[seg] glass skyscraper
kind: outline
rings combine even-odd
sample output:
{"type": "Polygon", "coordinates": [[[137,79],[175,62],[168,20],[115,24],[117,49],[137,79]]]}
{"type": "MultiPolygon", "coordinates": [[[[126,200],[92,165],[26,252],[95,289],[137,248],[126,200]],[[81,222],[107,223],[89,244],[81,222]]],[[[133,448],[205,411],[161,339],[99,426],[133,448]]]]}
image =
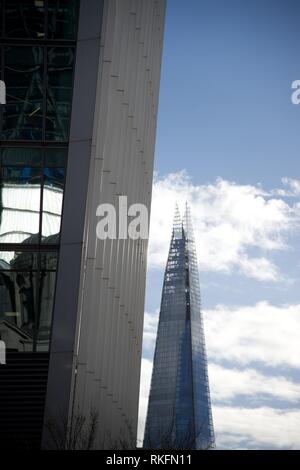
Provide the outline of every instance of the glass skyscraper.
{"type": "Polygon", "coordinates": [[[95,448],[110,448],[120,440],[135,443],[136,439],[146,267],[147,240],[101,240],[96,238],[97,206],[107,203],[117,206],[119,196],[127,196],[128,204],[141,203],[150,209],[156,124],[165,11],[165,0],[0,0],[0,79],[6,84],[6,105],[0,105],[0,340],[6,344],[6,365],[0,365],[0,448],[36,449],[57,447],[56,437],[60,435],[60,448],[66,448],[67,434],[77,418],[88,420],[93,410],[100,424],[93,438],[95,448]],[[49,422],[55,429],[54,437],[49,431],[49,422]]]}
{"type": "Polygon", "coordinates": [[[215,447],[209,388],[205,343],[201,310],[199,281],[195,245],[189,209],[187,206],[182,221],[177,208],[175,216],[172,236],[165,273],[155,353],[144,440],[144,448],[190,449],[207,450],[215,447]]]}

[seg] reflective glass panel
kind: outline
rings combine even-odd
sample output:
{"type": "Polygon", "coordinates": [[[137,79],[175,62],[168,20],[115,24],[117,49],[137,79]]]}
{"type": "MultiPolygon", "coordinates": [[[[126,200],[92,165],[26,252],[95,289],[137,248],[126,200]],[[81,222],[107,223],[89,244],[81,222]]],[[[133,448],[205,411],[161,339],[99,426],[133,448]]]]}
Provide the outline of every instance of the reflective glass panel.
{"type": "Polygon", "coordinates": [[[7,96],[6,97],[7,104],[4,108],[2,134],[2,139],[13,140],[42,140],[43,118],[42,112],[43,102],[43,48],[35,46],[26,47],[12,46],[7,46],[5,49],[5,61],[4,78],[6,85],[7,96]]]}
{"type": "Polygon", "coordinates": [[[5,342],[8,351],[48,351],[55,289],[57,260],[57,253],[8,252],[0,252],[0,337],[5,342]]]}
{"type": "Polygon", "coordinates": [[[2,28],[2,27],[3,19],[2,21],[3,15],[3,2],[4,1],[0,0],[0,36],[1,38],[3,33],[2,28]]]}
{"type": "Polygon", "coordinates": [[[45,35],[45,15],[44,0],[10,0],[6,1],[5,10],[5,33],[6,37],[15,38],[23,38],[44,39],[45,35]]]}
{"type": "Polygon", "coordinates": [[[52,319],[54,299],[56,278],[57,263],[58,257],[57,252],[53,252],[49,253],[40,253],[40,263],[39,267],[40,271],[39,278],[39,295],[38,318],[36,326],[36,351],[48,351],[50,338],[52,319]]]}
{"type": "Polygon", "coordinates": [[[43,158],[43,150],[35,148],[24,147],[26,148],[7,148],[1,150],[1,163],[5,166],[9,165],[16,166],[41,166],[43,158]]]}
{"type": "Polygon", "coordinates": [[[0,331],[2,340],[4,340],[8,351],[23,351],[25,352],[33,350],[33,341],[34,307],[34,297],[36,289],[36,272],[24,272],[20,273],[6,271],[8,272],[0,272],[0,331]]]}
{"type": "Polygon", "coordinates": [[[69,133],[70,116],[72,100],[73,74],[74,52],[74,48],[54,47],[48,49],[47,90],[46,134],[46,140],[63,141],[67,141],[69,133]]]}
{"type": "Polygon", "coordinates": [[[65,173],[64,168],[44,168],[44,175],[43,198],[42,227],[42,243],[48,243],[55,244],[59,243],[59,235],[61,223],[62,207],[63,200],[64,180],[65,173]]]}
{"type": "Polygon", "coordinates": [[[2,40],[0,47],[0,78],[6,82],[6,106],[0,106],[0,139],[2,143],[0,150],[0,339],[4,339],[10,351],[48,351],[57,265],[57,252],[59,245],[66,163],[67,158],[72,96],[75,46],[79,4],[78,0],[0,0],[0,36],[2,40]],[[2,141],[9,141],[5,148],[2,141]]]}
{"type": "Polygon", "coordinates": [[[37,291],[37,255],[33,253],[26,253],[2,252],[0,255],[0,332],[2,340],[4,340],[8,351],[33,351],[35,314],[35,299],[37,291]]]}
{"type": "Polygon", "coordinates": [[[57,269],[57,263],[58,261],[57,252],[44,252],[40,253],[40,265],[42,270],[51,271],[56,271],[57,269]]]}
{"type": "Polygon", "coordinates": [[[63,168],[66,166],[67,156],[67,149],[65,148],[47,148],[45,152],[45,164],[44,162],[45,167],[54,167],[63,168]]]}
{"type": "Polygon", "coordinates": [[[48,39],[55,39],[76,40],[77,20],[78,0],[48,0],[48,39]]]}
{"type": "Polygon", "coordinates": [[[3,167],[1,173],[1,184],[0,188],[1,192],[0,209],[0,243],[23,243],[30,244],[39,242],[40,203],[41,189],[41,182],[40,169],[27,167],[16,167],[10,166],[8,167],[3,167]]]}
{"type": "Polygon", "coordinates": [[[53,307],[55,287],[56,277],[56,272],[45,271],[41,271],[39,279],[40,279],[40,283],[39,290],[40,288],[39,307],[39,315],[36,327],[37,327],[36,336],[37,334],[36,345],[36,351],[48,351],[49,347],[49,341],[50,337],[53,307]]]}

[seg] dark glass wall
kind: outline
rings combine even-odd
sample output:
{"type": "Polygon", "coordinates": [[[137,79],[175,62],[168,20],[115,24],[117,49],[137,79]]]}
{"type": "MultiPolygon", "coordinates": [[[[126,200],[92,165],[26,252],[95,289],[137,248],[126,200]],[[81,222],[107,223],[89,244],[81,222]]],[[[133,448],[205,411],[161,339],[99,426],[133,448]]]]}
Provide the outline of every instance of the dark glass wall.
{"type": "Polygon", "coordinates": [[[6,82],[7,104],[0,109],[0,339],[6,342],[7,352],[47,352],[49,348],[59,246],[71,111],[78,12],[79,2],[75,0],[0,0],[0,78],[6,82]]]}

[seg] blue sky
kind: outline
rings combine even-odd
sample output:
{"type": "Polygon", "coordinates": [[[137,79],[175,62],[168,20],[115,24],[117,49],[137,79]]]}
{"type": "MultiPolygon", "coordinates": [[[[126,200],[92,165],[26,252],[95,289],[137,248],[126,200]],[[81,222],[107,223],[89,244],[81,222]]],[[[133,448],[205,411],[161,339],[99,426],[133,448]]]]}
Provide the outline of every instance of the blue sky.
{"type": "Polygon", "coordinates": [[[291,103],[291,83],[300,78],[299,42],[300,38],[300,3],[293,0],[168,0],[159,109],[149,255],[140,412],[140,437],[145,416],[163,275],[171,232],[172,212],[176,199],[181,207],[189,200],[194,218],[208,355],[214,420],[219,448],[300,448],[300,351],[299,346],[300,324],[300,230],[299,133],[300,107],[291,103]]]}
{"type": "Polygon", "coordinates": [[[159,121],[157,137],[156,170],[163,173],[178,171],[184,167],[193,174],[196,182],[213,181],[217,175],[244,183],[262,183],[268,186],[278,184],[284,169],[287,176],[293,177],[298,170],[299,108],[290,105],[291,82],[300,77],[299,44],[300,31],[299,26],[300,5],[298,1],[284,0],[229,0],[225,2],[210,0],[188,0],[183,4],[182,0],[168,0],[160,101],[159,121]]]}

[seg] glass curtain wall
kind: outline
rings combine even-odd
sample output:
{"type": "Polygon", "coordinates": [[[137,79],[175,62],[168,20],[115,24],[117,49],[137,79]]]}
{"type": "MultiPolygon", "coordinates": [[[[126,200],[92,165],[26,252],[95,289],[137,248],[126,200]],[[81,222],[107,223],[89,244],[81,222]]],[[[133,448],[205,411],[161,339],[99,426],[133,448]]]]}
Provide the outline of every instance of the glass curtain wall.
{"type": "Polygon", "coordinates": [[[48,351],[51,331],[51,326],[60,238],[60,234],[71,111],[76,40],[79,0],[0,0],[0,77],[6,84],[6,105],[0,108],[0,337],[5,342],[8,352],[25,352],[48,351]]]}
{"type": "Polygon", "coordinates": [[[176,211],[172,237],[165,271],[161,305],[152,376],[144,440],[144,447],[154,449],[191,449],[206,450],[215,448],[213,423],[212,418],[204,334],[201,309],[199,280],[195,244],[188,207],[182,222],[178,210],[176,211]]]}

